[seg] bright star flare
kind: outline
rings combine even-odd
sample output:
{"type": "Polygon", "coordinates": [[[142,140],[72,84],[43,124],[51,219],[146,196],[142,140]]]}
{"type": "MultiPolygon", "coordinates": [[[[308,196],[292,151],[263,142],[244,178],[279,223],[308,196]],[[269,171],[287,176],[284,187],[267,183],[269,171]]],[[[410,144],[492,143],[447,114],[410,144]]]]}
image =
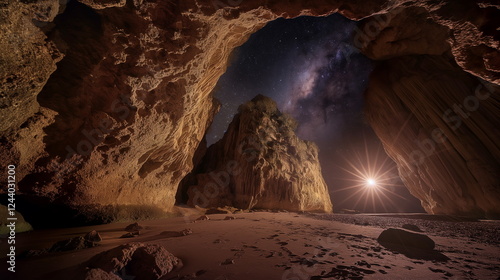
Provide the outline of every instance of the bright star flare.
{"type": "Polygon", "coordinates": [[[394,200],[406,199],[395,192],[395,187],[400,187],[401,183],[397,172],[386,159],[388,158],[379,156],[383,152],[379,150],[373,151],[369,151],[366,141],[364,154],[356,151],[353,158],[346,160],[349,168],[341,168],[348,173],[351,178],[345,180],[353,182],[347,187],[337,191],[355,190],[342,203],[354,197],[357,198],[352,208],[355,209],[363,201],[363,209],[367,209],[368,204],[371,202],[374,210],[377,206],[381,206],[387,212],[387,204],[395,206],[394,200]],[[385,160],[380,160],[381,158],[385,158],[385,160]]]}
{"type": "Polygon", "coordinates": [[[373,179],[372,178],[368,178],[366,181],[366,185],[369,187],[375,187],[377,186],[377,182],[373,179]]]}

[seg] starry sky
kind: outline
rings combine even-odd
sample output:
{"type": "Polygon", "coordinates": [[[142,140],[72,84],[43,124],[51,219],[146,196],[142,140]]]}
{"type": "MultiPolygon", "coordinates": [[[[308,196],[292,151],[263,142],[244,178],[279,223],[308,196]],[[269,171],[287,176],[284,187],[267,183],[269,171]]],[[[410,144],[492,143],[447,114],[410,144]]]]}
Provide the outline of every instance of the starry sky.
{"type": "Polygon", "coordinates": [[[237,110],[238,106],[250,100],[258,94],[270,97],[276,101],[280,110],[293,116],[298,122],[297,135],[302,139],[314,141],[320,149],[320,161],[324,177],[329,189],[336,211],[344,208],[370,212],[422,212],[419,201],[410,195],[398,177],[395,165],[386,155],[380,142],[363,117],[363,95],[374,63],[360,53],[351,43],[356,23],[337,14],[326,17],[301,17],[293,19],[278,19],[269,23],[263,28],[251,36],[247,42],[233,52],[227,72],[220,79],[213,94],[221,103],[221,108],[207,134],[207,141],[210,146],[222,137],[237,110]],[[391,183],[387,193],[373,200],[356,185],[358,179],[353,173],[353,168],[363,169],[367,166],[376,164],[391,175],[391,183]]]}

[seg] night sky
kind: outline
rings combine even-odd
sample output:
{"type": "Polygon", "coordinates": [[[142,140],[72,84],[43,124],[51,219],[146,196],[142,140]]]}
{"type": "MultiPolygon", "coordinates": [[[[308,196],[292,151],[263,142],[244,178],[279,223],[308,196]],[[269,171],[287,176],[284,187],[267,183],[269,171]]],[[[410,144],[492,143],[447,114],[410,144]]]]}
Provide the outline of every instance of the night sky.
{"type": "Polygon", "coordinates": [[[339,15],[325,17],[302,17],[287,20],[279,19],[271,22],[258,32],[252,35],[244,45],[234,51],[227,71],[220,79],[214,92],[215,96],[223,104],[207,135],[208,145],[212,144],[222,137],[237,110],[238,106],[250,100],[259,93],[268,96],[277,102],[280,110],[293,116],[298,122],[297,134],[300,138],[316,142],[320,150],[320,161],[324,177],[329,189],[336,211],[345,208],[368,212],[423,212],[419,201],[410,194],[398,177],[395,164],[386,155],[381,144],[363,117],[363,93],[375,63],[359,53],[352,43],[355,23],[339,15]],[[367,170],[371,167],[385,173],[381,178],[384,187],[378,195],[368,193],[356,170],[367,170]]]}

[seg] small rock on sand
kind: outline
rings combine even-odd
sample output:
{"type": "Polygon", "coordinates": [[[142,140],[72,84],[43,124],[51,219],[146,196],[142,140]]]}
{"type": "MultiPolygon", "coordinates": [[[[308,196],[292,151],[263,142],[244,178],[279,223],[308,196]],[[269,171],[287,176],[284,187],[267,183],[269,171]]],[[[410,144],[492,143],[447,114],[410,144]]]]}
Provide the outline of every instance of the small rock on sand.
{"type": "Polygon", "coordinates": [[[84,236],[85,240],[93,242],[98,242],[102,241],[102,237],[100,235],[96,230],[92,230],[92,231],[88,233],[84,236]]]}
{"type": "Polygon", "coordinates": [[[185,230],[177,231],[165,231],[160,233],[161,236],[164,237],[179,237],[188,235],[192,234],[192,230],[190,229],[183,229],[185,230]]]}
{"type": "Polygon", "coordinates": [[[206,215],[203,215],[201,216],[194,221],[197,221],[209,220],[209,217],[206,215]]]}
{"type": "Polygon", "coordinates": [[[126,227],[125,226],[125,231],[132,232],[137,232],[144,229],[144,227],[140,225],[136,222],[136,223],[131,224],[126,227]]]}
{"type": "Polygon", "coordinates": [[[226,220],[233,220],[236,219],[232,216],[227,216],[223,219],[226,220]]]}
{"type": "Polygon", "coordinates": [[[129,232],[121,236],[120,238],[132,238],[140,235],[140,232],[138,231],[134,232],[129,232]]]}
{"type": "Polygon", "coordinates": [[[77,250],[94,247],[99,245],[95,242],[90,241],[86,240],[83,236],[80,236],[76,237],[54,243],[50,249],[48,249],[48,252],[59,252],[77,250]]]}

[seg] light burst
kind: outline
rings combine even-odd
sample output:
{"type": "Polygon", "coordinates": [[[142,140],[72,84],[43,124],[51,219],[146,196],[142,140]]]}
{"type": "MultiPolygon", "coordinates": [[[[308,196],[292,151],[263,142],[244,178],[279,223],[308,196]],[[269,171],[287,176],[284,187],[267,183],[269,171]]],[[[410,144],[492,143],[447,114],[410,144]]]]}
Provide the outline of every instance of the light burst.
{"type": "Polygon", "coordinates": [[[351,183],[346,187],[335,191],[353,191],[350,195],[345,198],[340,204],[353,198],[357,198],[352,208],[356,209],[362,202],[364,210],[370,203],[374,210],[381,206],[386,213],[388,204],[398,208],[393,199],[400,199],[405,200],[407,199],[393,191],[396,187],[400,187],[401,183],[393,165],[391,165],[388,158],[379,156],[384,152],[379,149],[370,151],[365,140],[364,147],[364,152],[354,152],[351,159],[345,159],[348,166],[347,168],[340,167],[352,177],[345,179],[351,183]],[[382,161],[380,158],[384,158],[382,161]]]}

